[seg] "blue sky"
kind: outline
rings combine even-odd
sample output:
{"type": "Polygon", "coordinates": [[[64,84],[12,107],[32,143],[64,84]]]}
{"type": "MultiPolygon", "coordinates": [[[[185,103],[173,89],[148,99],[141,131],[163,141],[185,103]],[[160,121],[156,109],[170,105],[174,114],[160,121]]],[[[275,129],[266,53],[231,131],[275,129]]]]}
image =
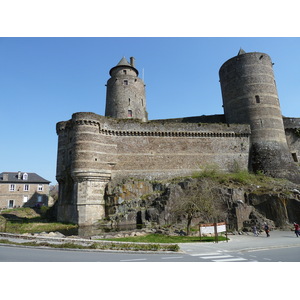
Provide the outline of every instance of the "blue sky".
{"type": "Polygon", "coordinates": [[[274,69],[283,116],[300,117],[300,107],[298,103],[300,92],[300,38],[266,38],[186,37],[180,38],[148,37],[116,38],[94,37],[73,38],[3,37],[0,40],[0,72],[1,134],[2,146],[0,147],[1,171],[18,171],[35,172],[55,184],[57,137],[55,127],[57,122],[69,120],[73,113],[84,111],[104,115],[106,91],[105,85],[109,77],[109,71],[124,55],[129,61],[130,55],[136,58],[136,66],[144,80],[146,85],[147,108],[150,119],[172,118],[223,113],[221,93],[218,74],[219,69],[224,62],[237,54],[241,46],[246,52],[263,52],[269,54],[275,64],[274,69]]]}

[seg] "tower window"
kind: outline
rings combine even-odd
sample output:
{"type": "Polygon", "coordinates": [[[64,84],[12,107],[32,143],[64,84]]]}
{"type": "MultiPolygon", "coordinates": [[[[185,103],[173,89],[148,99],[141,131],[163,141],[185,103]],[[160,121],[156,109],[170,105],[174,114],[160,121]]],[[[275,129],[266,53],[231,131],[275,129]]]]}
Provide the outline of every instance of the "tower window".
{"type": "Polygon", "coordinates": [[[123,83],[124,85],[128,85],[128,80],[124,80],[123,83]]]}
{"type": "Polygon", "coordinates": [[[260,98],[257,94],[255,97],[256,101],[256,103],[260,103],[260,98]]]}
{"type": "Polygon", "coordinates": [[[129,102],[129,106],[130,104],[130,98],[128,100],[129,102]]]}
{"type": "Polygon", "coordinates": [[[123,70],[123,74],[127,74],[127,70],[123,70]]]}
{"type": "Polygon", "coordinates": [[[132,115],[132,110],[128,110],[128,117],[130,117],[131,119],[132,115]]]}

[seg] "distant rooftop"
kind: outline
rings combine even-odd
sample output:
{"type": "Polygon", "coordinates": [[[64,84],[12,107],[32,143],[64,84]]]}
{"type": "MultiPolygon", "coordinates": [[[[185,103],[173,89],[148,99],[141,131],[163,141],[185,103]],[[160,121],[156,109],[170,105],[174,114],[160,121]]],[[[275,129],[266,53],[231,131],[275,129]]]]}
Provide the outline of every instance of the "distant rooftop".
{"type": "Polygon", "coordinates": [[[41,183],[48,184],[51,182],[47,180],[35,173],[19,172],[3,172],[1,173],[0,174],[0,183],[9,183],[7,182],[14,183],[25,183],[23,182],[32,183],[41,183]]]}

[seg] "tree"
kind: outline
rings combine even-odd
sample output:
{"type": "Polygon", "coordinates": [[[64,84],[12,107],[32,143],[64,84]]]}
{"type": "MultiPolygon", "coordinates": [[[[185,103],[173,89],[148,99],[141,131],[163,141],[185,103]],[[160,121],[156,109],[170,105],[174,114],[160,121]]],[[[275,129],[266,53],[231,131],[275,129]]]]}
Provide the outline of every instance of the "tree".
{"type": "Polygon", "coordinates": [[[189,235],[193,219],[198,218],[205,222],[213,222],[220,213],[215,204],[217,195],[213,188],[213,184],[210,180],[201,178],[203,179],[189,179],[181,183],[181,190],[178,197],[174,199],[170,210],[173,215],[179,220],[183,215],[185,217],[187,224],[187,235],[189,235]]]}

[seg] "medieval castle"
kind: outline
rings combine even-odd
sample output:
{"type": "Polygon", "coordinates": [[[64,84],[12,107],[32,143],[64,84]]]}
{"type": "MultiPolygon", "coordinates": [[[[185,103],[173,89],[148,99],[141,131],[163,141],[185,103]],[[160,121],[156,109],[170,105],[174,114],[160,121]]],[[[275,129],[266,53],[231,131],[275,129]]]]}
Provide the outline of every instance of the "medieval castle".
{"type": "Polygon", "coordinates": [[[273,70],[273,64],[268,54],[256,52],[247,53],[241,49],[237,55],[227,61],[221,67],[219,73],[223,100],[224,114],[176,119],[148,120],[146,107],[145,84],[138,76],[138,71],[135,66],[134,58],[130,58],[130,63],[124,58],[110,70],[110,77],[107,83],[106,108],[104,116],[89,112],[74,113],[70,120],[57,123],[58,144],[57,171],[56,177],[59,184],[59,195],[57,215],[58,220],[83,225],[90,225],[105,217],[105,203],[104,194],[107,183],[115,177],[135,177],[151,179],[159,179],[191,174],[209,165],[216,165],[220,170],[231,172],[236,166],[254,172],[261,172],[274,177],[286,178],[293,182],[300,183],[298,164],[300,152],[300,119],[282,117],[273,70]]]}

